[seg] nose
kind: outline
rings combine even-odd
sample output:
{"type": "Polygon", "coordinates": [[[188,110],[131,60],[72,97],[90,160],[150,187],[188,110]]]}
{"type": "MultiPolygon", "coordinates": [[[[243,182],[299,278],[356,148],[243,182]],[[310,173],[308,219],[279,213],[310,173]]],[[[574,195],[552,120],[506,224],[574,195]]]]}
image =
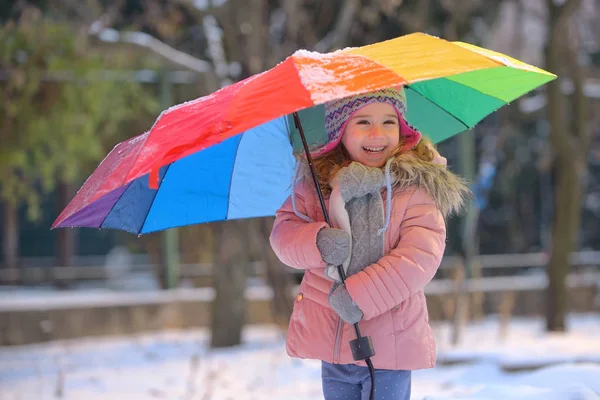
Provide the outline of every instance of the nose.
{"type": "Polygon", "coordinates": [[[382,136],[383,134],[383,128],[379,125],[375,125],[377,124],[373,125],[369,132],[369,137],[375,137],[382,136]]]}

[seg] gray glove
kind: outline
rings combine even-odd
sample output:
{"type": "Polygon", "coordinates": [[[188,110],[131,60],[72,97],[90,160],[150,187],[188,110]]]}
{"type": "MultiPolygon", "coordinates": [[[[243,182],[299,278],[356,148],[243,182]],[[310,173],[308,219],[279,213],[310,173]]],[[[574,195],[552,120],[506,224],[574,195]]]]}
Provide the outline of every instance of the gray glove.
{"type": "Polygon", "coordinates": [[[344,284],[335,282],[332,287],[329,293],[328,300],[330,307],[346,322],[352,324],[359,322],[363,318],[363,313],[352,299],[344,284]]]}
{"type": "Polygon", "coordinates": [[[317,235],[317,247],[321,254],[322,259],[329,264],[336,266],[341,265],[346,259],[349,256],[351,239],[349,234],[341,229],[329,228],[322,228],[317,235]]]}
{"type": "Polygon", "coordinates": [[[385,186],[385,176],[383,172],[380,168],[366,166],[358,162],[353,162],[349,165],[341,169],[337,174],[336,178],[338,182],[341,194],[343,199],[346,203],[355,198],[359,198],[371,193],[378,192],[381,188],[385,186]]]}

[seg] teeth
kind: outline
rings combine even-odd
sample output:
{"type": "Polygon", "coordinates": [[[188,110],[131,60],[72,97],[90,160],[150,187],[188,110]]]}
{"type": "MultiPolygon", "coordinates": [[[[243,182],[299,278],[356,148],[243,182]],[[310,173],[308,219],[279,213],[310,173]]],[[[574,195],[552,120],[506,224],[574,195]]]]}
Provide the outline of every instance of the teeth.
{"type": "Polygon", "coordinates": [[[363,147],[364,150],[369,152],[373,152],[377,153],[383,151],[385,147],[363,147]]]}

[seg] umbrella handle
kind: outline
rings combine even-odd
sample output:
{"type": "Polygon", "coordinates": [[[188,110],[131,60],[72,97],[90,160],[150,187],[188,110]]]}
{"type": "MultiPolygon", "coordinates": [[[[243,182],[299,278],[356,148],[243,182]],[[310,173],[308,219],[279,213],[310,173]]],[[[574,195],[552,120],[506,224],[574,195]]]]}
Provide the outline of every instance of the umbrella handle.
{"type": "MultiPolygon", "coordinates": [[[[323,194],[314,168],[312,156],[311,156],[300,119],[296,111],[293,114],[295,125],[300,134],[309,167],[316,189],[325,221],[330,227],[331,225],[329,215],[325,203],[323,194]]],[[[375,351],[370,337],[364,337],[361,335],[358,323],[354,323],[354,327],[357,337],[357,339],[351,341],[350,344],[354,360],[367,360],[367,364],[371,364],[369,358],[375,355],[375,351]]],[[[344,283],[346,279],[346,275],[342,265],[337,265],[337,269],[341,278],[342,283],[344,283]]]]}

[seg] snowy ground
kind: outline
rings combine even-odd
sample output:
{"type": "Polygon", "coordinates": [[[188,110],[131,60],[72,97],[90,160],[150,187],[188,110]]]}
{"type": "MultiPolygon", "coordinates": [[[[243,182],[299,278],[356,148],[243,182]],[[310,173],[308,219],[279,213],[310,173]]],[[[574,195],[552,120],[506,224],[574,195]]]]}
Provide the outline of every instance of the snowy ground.
{"type": "MultiPolygon", "coordinates": [[[[242,400],[282,399],[305,400],[322,398],[320,384],[320,363],[290,359],[285,353],[282,334],[273,327],[251,327],[244,334],[244,345],[234,349],[214,351],[207,348],[208,335],[205,330],[170,332],[124,337],[67,341],[0,349],[0,400],[39,400],[60,398],[71,400],[155,399],[242,400]]],[[[466,328],[463,342],[454,349],[448,345],[449,327],[443,324],[435,328],[438,337],[440,364],[436,369],[415,372],[413,376],[413,399],[441,400],[458,399],[480,400],[487,399],[578,400],[600,399],[600,315],[578,315],[570,317],[570,332],[565,335],[547,335],[543,333],[543,321],[538,319],[516,320],[512,323],[504,340],[499,340],[498,320],[491,318],[466,328]],[[506,372],[526,368],[537,369],[517,372],[506,372]]]]}

